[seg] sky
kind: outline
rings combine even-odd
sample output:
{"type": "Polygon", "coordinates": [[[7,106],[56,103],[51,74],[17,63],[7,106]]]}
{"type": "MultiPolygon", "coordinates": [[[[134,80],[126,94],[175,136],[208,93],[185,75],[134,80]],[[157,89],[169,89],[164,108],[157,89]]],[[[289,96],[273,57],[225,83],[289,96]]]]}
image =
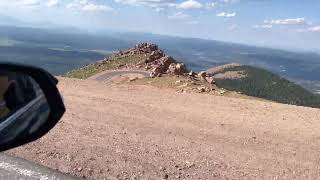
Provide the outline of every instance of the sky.
{"type": "Polygon", "coordinates": [[[44,24],[52,24],[63,27],[75,27],[90,32],[105,32],[109,31],[118,32],[145,32],[158,34],[200,38],[254,45],[288,49],[315,51],[320,52],[320,0],[308,0],[304,1],[300,0],[14,0],[0,0],[0,15],[12,17],[31,24],[41,23],[44,24]]]}

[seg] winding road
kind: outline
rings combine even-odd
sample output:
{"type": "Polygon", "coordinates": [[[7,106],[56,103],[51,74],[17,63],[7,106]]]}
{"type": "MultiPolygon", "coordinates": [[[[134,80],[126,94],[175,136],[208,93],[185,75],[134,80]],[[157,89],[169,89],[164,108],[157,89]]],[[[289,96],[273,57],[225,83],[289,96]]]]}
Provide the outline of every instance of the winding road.
{"type": "Polygon", "coordinates": [[[117,70],[115,71],[105,71],[89,78],[89,79],[94,80],[107,82],[111,80],[113,78],[117,76],[122,76],[128,74],[136,74],[145,77],[149,77],[150,72],[146,71],[138,70],[117,70]]]}

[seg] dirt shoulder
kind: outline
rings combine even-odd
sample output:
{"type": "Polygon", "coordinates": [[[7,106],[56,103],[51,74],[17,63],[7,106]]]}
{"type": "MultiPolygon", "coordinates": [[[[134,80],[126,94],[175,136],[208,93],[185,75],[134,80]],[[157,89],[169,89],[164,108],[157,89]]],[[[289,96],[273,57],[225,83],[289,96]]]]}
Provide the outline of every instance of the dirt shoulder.
{"type": "Polygon", "coordinates": [[[148,86],[126,85],[116,85],[101,83],[91,80],[61,79],[59,86],[65,100],[67,111],[61,122],[47,135],[34,143],[9,151],[9,153],[70,174],[91,179],[229,179],[317,179],[320,175],[319,167],[320,131],[320,110],[252,100],[193,93],[178,93],[174,90],[156,88],[148,86]]]}

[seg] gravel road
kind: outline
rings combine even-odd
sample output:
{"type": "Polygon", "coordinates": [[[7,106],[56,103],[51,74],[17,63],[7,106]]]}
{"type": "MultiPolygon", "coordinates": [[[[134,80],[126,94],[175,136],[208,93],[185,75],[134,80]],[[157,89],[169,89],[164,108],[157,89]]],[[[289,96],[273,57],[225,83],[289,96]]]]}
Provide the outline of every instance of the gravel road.
{"type": "Polygon", "coordinates": [[[115,85],[102,83],[92,80],[61,79],[59,87],[65,99],[67,111],[63,119],[48,135],[33,143],[7,152],[64,172],[91,179],[313,179],[320,179],[320,110],[260,101],[199,94],[178,93],[173,90],[160,89],[145,86],[115,85]]]}
{"type": "Polygon", "coordinates": [[[150,72],[138,70],[117,70],[113,71],[105,71],[96,75],[93,76],[88,79],[90,80],[105,81],[103,82],[109,81],[118,76],[128,75],[130,78],[130,76],[133,77],[135,76],[141,78],[145,77],[149,77],[150,72]]]}

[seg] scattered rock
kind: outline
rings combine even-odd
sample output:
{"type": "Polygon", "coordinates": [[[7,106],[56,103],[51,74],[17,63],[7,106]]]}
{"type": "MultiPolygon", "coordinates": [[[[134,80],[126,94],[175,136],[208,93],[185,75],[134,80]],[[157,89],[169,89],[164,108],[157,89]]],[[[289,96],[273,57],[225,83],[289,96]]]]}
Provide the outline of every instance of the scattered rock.
{"type": "Polygon", "coordinates": [[[187,68],[186,68],[185,64],[181,63],[178,63],[176,66],[176,71],[177,75],[181,75],[187,72],[187,68]]]}
{"type": "Polygon", "coordinates": [[[218,93],[221,95],[225,94],[227,92],[224,90],[222,90],[218,93]]]}
{"type": "Polygon", "coordinates": [[[152,68],[148,65],[146,65],[145,68],[145,70],[150,70],[152,68]]]}
{"type": "Polygon", "coordinates": [[[71,154],[67,154],[66,156],[66,160],[70,162],[71,161],[73,160],[73,156],[72,158],[71,154]]]}
{"type": "Polygon", "coordinates": [[[148,57],[145,61],[145,63],[149,63],[159,59],[165,56],[163,52],[160,50],[154,50],[156,51],[152,51],[149,57],[149,59],[148,57]]]}
{"type": "Polygon", "coordinates": [[[212,77],[205,77],[206,81],[210,84],[215,84],[214,78],[212,77]]]}
{"type": "Polygon", "coordinates": [[[195,75],[195,74],[192,70],[187,74],[191,77],[194,77],[195,75]]]}
{"type": "Polygon", "coordinates": [[[185,83],[185,84],[178,86],[178,88],[182,88],[186,87],[190,85],[189,83],[185,83]]]}
{"type": "Polygon", "coordinates": [[[181,89],[176,92],[180,93],[184,93],[188,92],[184,89],[181,89]]]}
{"type": "Polygon", "coordinates": [[[191,168],[195,166],[195,163],[187,161],[186,162],[187,168],[191,168]]]}
{"type": "Polygon", "coordinates": [[[198,88],[199,92],[205,92],[206,90],[206,88],[204,87],[198,87],[197,90],[198,88]]]}
{"type": "Polygon", "coordinates": [[[186,66],[182,63],[176,63],[178,64],[174,63],[171,63],[168,70],[168,73],[175,75],[184,75],[182,74],[186,73],[187,69],[186,71],[186,66]]]}
{"type": "Polygon", "coordinates": [[[162,65],[161,65],[154,67],[151,72],[150,75],[151,78],[158,77],[160,77],[163,72],[163,69],[162,65]]]}
{"type": "Polygon", "coordinates": [[[161,64],[164,66],[164,70],[167,71],[168,67],[169,69],[170,64],[175,63],[177,62],[170,56],[165,56],[163,57],[158,60],[160,63],[161,64]]]}
{"type": "Polygon", "coordinates": [[[126,66],[124,64],[121,64],[117,65],[117,68],[120,68],[126,66]]]}
{"type": "Polygon", "coordinates": [[[163,177],[163,179],[168,179],[169,177],[168,173],[167,175],[166,173],[163,177]]]}
{"type": "Polygon", "coordinates": [[[164,167],[160,166],[159,170],[160,168],[160,171],[165,171],[167,169],[164,167]]]}
{"type": "Polygon", "coordinates": [[[131,82],[135,81],[139,79],[138,77],[132,77],[134,78],[130,78],[129,81],[130,82],[131,82]]]}
{"type": "Polygon", "coordinates": [[[182,83],[182,81],[181,80],[177,80],[175,83],[176,85],[182,83]]]}
{"type": "Polygon", "coordinates": [[[91,176],[93,173],[93,169],[89,168],[88,167],[88,172],[91,176]]]}
{"type": "Polygon", "coordinates": [[[169,66],[168,71],[168,73],[174,74],[176,70],[176,64],[175,63],[171,63],[169,66]]]}
{"type": "Polygon", "coordinates": [[[198,73],[198,77],[199,77],[201,81],[206,81],[206,77],[207,75],[205,71],[202,71],[198,73]]]}
{"type": "Polygon", "coordinates": [[[197,89],[200,93],[207,92],[211,92],[211,88],[202,86],[203,87],[198,87],[197,89]]]}

